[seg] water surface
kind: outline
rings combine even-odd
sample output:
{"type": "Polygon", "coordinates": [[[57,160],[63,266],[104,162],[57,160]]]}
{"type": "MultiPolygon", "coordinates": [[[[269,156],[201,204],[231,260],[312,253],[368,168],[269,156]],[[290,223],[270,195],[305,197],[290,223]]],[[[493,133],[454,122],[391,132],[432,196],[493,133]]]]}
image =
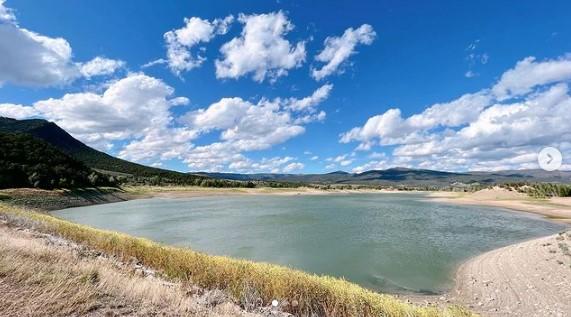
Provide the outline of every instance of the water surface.
{"type": "Polygon", "coordinates": [[[557,232],[565,226],[528,215],[495,208],[453,205],[429,201],[421,194],[360,194],[305,196],[225,196],[182,199],[145,199],[102,205],[74,208],[53,212],[56,216],[95,227],[119,231],[173,245],[188,247],[209,253],[281,264],[311,272],[343,277],[366,287],[385,292],[441,292],[451,286],[456,266],[464,260],[479,253],[527,239],[557,232]]]}

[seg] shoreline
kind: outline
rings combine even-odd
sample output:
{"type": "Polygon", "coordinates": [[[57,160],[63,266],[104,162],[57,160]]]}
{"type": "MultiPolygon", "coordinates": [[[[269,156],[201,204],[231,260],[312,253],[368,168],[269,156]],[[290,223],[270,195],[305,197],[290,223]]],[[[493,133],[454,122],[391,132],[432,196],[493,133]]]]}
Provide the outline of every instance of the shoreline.
{"type": "Polygon", "coordinates": [[[525,194],[497,189],[485,189],[475,193],[439,192],[429,192],[428,199],[432,201],[462,205],[471,205],[503,208],[510,211],[538,215],[548,220],[571,225],[571,197],[555,197],[547,199],[537,199],[529,197],[525,194]]]}
{"type": "MultiPolygon", "coordinates": [[[[468,259],[459,265],[454,274],[454,284],[448,292],[435,295],[411,294],[389,294],[395,297],[417,305],[436,306],[440,307],[452,304],[460,304],[486,316],[551,316],[561,312],[571,314],[571,307],[565,305],[555,297],[540,294],[554,294],[555,284],[546,282],[553,278],[566,281],[568,288],[556,290],[555,294],[571,294],[571,254],[566,255],[564,249],[558,250],[559,240],[557,234],[517,243],[501,248],[492,250],[468,259]],[[542,303],[531,307],[528,303],[534,303],[536,297],[542,303]],[[489,285],[505,285],[506,289],[494,288],[489,285]],[[548,312],[545,307],[556,307],[548,312]],[[542,309],[532,311],[533,307],[542,309]],[[505,270],[506,266],[513,269],[505,270]]],[[[515,212],[523,212],[540,216],[546,220],[567,224],[571,224],[571,201],[567,199],[555,199],[556,203],[550,201],[533,199],[515,193],[495,190],[490,190],[479,193],[427,192],[427,200],[446,203],[485,206],[505,208],[515,212]]],[[[111,199],[89,200],[87,205],[147,198],[187,198],[226,195],[278,195],[283,196],[376,193],[409,193],[399,191],[365,190],[331,190],[327,191],[310,188],[279,189],[269,188],[248,189],[218,188],[125,188],[120,195],[112,192],[111,199]],[[115,200],[119,195],[122,200],[115,200]]],[[[571,245],[571,230],[563,235],[565,244],[569,241],[568,249],[571,245]]]]}

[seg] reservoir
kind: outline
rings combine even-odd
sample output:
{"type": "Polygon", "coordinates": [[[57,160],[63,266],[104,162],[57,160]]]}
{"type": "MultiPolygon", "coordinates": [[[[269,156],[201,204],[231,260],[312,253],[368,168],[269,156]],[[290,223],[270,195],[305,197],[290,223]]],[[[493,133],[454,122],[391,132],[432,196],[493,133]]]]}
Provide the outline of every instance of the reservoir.
{"type": "Polygon", "coordinates": [[[566,226],[523,213],[488,207],[452,205],[428,200],[424,194],[410,193],[381,193],[377,194],[341,194],[284,196],[276,195],[236,195],[170,199],[162,198],[142,199],[110,204],[73,208],[52,212],[55,216],[79,223],[103,229],[118,231],[171,245],[186,247],[212,254],[274,263],[314,273],[340,277],[377,291],[396,293],[410,292],[421,293],[437,293],[445,291],[453,285],[454,272],[459,264],[471,257],[493,249],[536,237],[553,234],[561,230],[566,226]]]}

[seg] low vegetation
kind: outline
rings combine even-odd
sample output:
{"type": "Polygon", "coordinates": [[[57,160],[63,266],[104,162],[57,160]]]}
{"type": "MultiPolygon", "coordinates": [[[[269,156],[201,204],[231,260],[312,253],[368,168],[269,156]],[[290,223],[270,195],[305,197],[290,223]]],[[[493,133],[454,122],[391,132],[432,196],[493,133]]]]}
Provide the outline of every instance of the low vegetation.
{"type": "Polygon", "coordinates": [[[555,183],[508,183],[500,186],[510,190],[516,191],[527,194],[532,197],[537,198],[564,197],[571,197],[571,185],[567,184],[555,183]]]}
{"type": "Polygon", "coordinates": [[[443,309],[432,307],[418,307],[407,304],[390,296],[376,293],[340,279],[309,274],[279,266],[268,264],[208,255],[188,249],[165,246],[145,239],[136,238],[123,234],[95,229],[65,221],[48,215],[0,203],[0,214],[28,219],[39,223],[41,230],[60,235],[65,238],[112,255],[124,258],[135,257],[145,265],[161,271],[166,276],[173,279],[188,281],[207,289],[223,289],[239,300],[246,298],[253,292],[260,296],[264,304],[268,304],[275,299],[287,304],[283,308],[287,311],[300,316],[315,314],[322,316],[436,316],[473,316],[462,308],[453,306],[443,309]]]}

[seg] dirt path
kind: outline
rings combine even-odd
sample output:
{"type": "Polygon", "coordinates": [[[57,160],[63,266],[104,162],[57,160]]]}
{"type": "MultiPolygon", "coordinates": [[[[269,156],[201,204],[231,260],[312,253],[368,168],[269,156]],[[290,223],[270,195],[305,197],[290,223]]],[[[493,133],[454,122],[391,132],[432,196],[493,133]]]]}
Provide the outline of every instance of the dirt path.
{"type": "Polygon", "coordinates": [[[464,305],[485,316],[571,316],[571,231],[565,233],[533,240],[491,251],[470,260],[461,266],[457,273],[456,287],[451,295],[453,301],[464,305]]]}

